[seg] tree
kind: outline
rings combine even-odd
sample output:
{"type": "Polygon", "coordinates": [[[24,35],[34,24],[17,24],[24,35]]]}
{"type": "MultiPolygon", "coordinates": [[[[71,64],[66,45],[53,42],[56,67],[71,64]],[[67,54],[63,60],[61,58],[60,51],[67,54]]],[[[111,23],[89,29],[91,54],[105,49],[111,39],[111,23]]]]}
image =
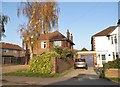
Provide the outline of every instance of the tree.
{"type": "MultiPolygon", "coordinates": [[[[25,25],[23,24],[20,29],[21,35],[21,36],[23,39],[23,44],[25,45],[27,44],[30,49],[31,59],[33,56],[33,49],[35,45],[36,45],[41,33],[42,33],[43,30],[45,34],[46,33],[49,33],[52,29],[56,29],[58,25],[58,17],[59,9],[57,3],[53,0],[49,0],[49,2],[39,2],[36,0],[36,2],[32,2],[26,1],[28,2],[21,3],[20,7],[18,7],[18,18],[20,15],[22,11],[23,16],[25,16],[29,19],[28,20],[27,26],[23,26],[25,25]]],[[[45,1],[47,0],[42,0],[45,1]]]]}
{"type": "Polygon", "coordinates": [[[5,34],[5,23],[6,25],[9,19],[9,17],[5,15],[0,15],[0,42],[3,36],[4,38],[5,36],[4,32],[5,34]]]}
{"type": "Polygon", "coordinates": [[[120,19],[118,19],[117,25],[120,25],[120,19]]]}
{"type": "Polygon", "coordinates": [[[85,48],[82,48],[81,51],[89,51],[85,48]]]}

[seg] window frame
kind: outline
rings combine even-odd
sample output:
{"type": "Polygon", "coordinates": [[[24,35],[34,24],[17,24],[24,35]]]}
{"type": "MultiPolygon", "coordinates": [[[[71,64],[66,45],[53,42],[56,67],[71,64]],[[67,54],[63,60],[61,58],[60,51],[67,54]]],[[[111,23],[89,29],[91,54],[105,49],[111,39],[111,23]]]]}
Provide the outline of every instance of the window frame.
{"type": "Polygon", "coordinates": [[[62,42],[60,41],[54,41],[54,46],[62,46],[62,42]]]}
{"type": "Polygon", "coordinates": [[[41,49],[46,49],[47,47],[47,42],[45,41],[41,41],[41,49]]]}

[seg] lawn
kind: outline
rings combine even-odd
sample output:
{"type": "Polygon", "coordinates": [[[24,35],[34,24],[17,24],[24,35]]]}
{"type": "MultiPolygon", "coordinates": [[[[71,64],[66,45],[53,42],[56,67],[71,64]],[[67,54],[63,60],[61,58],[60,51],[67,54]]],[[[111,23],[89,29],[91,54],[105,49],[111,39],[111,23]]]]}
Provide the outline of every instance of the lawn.
{"type": "Polygon", "coordinates": [[[54,73],[56,74],[49,73],[51,74],[47,73],[43,73],[45,74],[33,72],[26,70],[19,71],[7,73],[2,74],[5,76],[19,76],[32,77],[38,77],[47,78],[51,77],[49,78],[54,77],[52,78],[57,77],[61,77],[67,74],[73,67],[71,68],[70,69],[65,71],[62,73],[54,73]]]}

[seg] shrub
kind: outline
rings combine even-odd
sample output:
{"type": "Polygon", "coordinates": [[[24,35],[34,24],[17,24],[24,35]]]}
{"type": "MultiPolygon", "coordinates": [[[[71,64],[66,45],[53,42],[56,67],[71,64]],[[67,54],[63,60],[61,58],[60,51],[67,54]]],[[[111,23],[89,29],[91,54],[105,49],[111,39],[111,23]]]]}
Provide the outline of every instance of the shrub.
{"type": "Polygon", "coordinates": [[[73,52],[75,51],[73,51],[68,48],[64,48],[57,46],[53,46],[55,47],[51,48],[51,51],[53,51],[57,52],[60,56],[60,58],[64,58],[66,60],[67,57],[72,58],[75,53],[73,52]]]}
{"type": "Polygon", "coordinates": [[[103,65],[104,69],[115,68],[116,68],[120,69],[120,58],[117,58],[117,59],[113,61],[108,61],[110,62],[106,63],[103,65]]]}
{"type": "Polygon", "coordinates": [[[58,58],[61,56],[55,52],[48,52],[50,53],[40,55],[33,57],[30,61],[30,70],[31,72],[44,73],[51,73],[52,71],[52,67],[51,58],[53,57],[57,57],[58,58]]]}

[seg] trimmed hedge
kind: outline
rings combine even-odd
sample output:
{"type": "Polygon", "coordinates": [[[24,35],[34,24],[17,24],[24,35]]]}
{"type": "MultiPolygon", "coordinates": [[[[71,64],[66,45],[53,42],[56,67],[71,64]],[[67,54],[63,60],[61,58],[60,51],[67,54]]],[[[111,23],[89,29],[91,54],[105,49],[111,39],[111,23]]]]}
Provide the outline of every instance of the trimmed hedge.
{"type": "Polygon", "coordinates": [[[55,57],[59,58],[61,56],[55,52],[48,52],[50,53],[40,55],[33,57],[30,61],[30,71],[32,72],[41,73],[45,73],[43,74],[47,73],[51,73],[52,71],[52,67],[51,58],[55,57]]]}

